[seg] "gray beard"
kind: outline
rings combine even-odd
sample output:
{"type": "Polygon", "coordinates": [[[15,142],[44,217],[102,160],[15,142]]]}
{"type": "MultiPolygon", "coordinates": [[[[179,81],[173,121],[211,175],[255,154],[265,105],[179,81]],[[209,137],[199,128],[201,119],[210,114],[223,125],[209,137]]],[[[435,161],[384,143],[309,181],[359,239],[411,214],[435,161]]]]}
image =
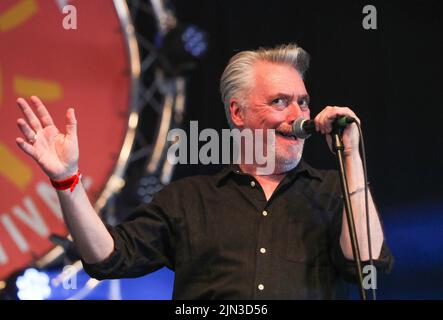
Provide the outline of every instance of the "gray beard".
{"type": "Polygon", "coordinates": [[[304,143],[301,147],[301,151],[298,147],[294,156],[290,158],[281,158],[276,154],[275,164],[275,168],[274,173],[277,174],[281,174],[289,171],[293,169],[298,165],[301,160],[304,146],[304,143]]]}
{"type": "Polygon", "coordinates": [[[281,174],[289,171],[293,169],[298,165],[301,160],[301,158],[293,159],[295,158],[284,161],[280,161],[276,163],[275,168],[275,174],[281,174]]]}

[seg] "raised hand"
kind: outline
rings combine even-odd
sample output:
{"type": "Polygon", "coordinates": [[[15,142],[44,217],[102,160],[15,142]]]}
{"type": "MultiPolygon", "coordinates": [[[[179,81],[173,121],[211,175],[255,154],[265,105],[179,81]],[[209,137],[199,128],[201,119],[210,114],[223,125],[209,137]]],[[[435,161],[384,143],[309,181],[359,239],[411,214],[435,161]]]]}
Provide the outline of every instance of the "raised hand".
{"type": "Polygon", "coordinates": [[[79,151],[77,133],[77,123],[73,108],[69,108],[66,113],[66,134],[61,133],[55,125],[50,114],[42,102],[38,97],[32,96],[30,99],[36,111],[35,113],[25,99],[21,98],[17,99],[17,104],[23,113],[24,118],[17,119],[18,126],[24,138],[20,137],[16,138],[16,143],[23,151],[34,159],[48,176],[54,180],[61,180],[73,175],[77,172],[78,168],[79,151]]]}

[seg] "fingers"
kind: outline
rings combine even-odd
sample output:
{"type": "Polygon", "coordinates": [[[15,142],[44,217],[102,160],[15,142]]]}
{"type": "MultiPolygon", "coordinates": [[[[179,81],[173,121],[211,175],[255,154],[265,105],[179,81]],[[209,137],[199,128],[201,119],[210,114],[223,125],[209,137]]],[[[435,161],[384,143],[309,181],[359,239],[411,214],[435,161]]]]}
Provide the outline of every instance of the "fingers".
{"type": "Polygon", "coordinates": [[[38,115],[42,125],[45,127],[50,125],[54,125],[54,123],[47,109],[39,98],[35,96],[31,96],[31,100],[34,104],[36,108],[37,112],[37,116],[38,115]]]}
{"type": "Polygon", "coordinates": [[[21,138],[16,138],[16,142],[19,147],[20,148],[27,154],[31,156],[32,157],[34,157],[34,150],[33,146],[26,142],[21,138]]]}
{"type": "Polygon", "coordinates": [[[316,118],[316,121],[318,124],[319,131],[323,134],[330,133],[332,130],[332,123],[335,118],[334,113],[333,115],[333,110],[327,108],[332,108],[330,107],[326,107],[323,111],[318,114],[316,118]]]}
{"type": "Polygon", "coordinates": [[[24,119],[20,118],[17,120],[17,124],[20,130],[23,134],[27,141],[30,142],[34,141],[35,139],[36,134],[34,130],[32,130],[28,124],[24,119]]]}
{"type": "Polygon", "coordinates": [[[323,134],[327,134],[331,132],[333,123],[337,116],[345,116],[354,118],[360,124],[360,119],[356,115],[351,109],[347,107],[327,106],[316,116],[314,120],[315,122],[316,130],[321,132],[323,134]]]}
{"type": "Polygon", "coordinates": [[[17,98],[17,103],[21,110],[24,115],[27,122],[30,126],[36,133],[42,130],[42,126],[40,121],[35,114],[27,102],[23,98],[19,98],[18,100],[17,98]]]}
{"type": "Polygon", "coordinates": [[[67,135],[69,135],[75,137],[77,136],[77,122],[73,108],[69,108],[66,113],[66,131],[67,135]]]}
{"type": "MultiPolygon", "coordinates": [[[[31,100],[33,104],[36,109],[37,115],[33,111],[30,106],[25,99],[21,98],[17,98],[17,103],[25,117],[25,119],[18,119],[17,123],[20,129],[28,142],[34,140],[35,136],[42,130],[48,126],[55,126],[52,117],[43,103],[37,96],[31,96],[31,100]]],[[[77,123],[74,112],[74,108],[69,108],[66,113],[66,131],[67,135],[75,136],[76,138],[77,132],[77,123]]]]}
{"type": "Polygon", "coordinates": [[[321,132],[323,134],[329,133],[332,129],[332,123],[335,118],[332,107],[328,106],[318,114],[315,118],[316,130],[321,132]]]}

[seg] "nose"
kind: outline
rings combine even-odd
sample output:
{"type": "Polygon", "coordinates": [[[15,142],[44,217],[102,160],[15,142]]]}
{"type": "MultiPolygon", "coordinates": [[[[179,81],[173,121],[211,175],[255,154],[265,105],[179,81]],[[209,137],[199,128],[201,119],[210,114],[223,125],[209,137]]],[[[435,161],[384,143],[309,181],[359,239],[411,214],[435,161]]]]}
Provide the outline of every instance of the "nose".
{"type": "Polygon", "coordinates": [[[287,109],[288,110],[287,119],[288,122],[291,123],[303,115],[303,113],[299,105],[296,101],[293,101],[289,106],[287,109]]]}

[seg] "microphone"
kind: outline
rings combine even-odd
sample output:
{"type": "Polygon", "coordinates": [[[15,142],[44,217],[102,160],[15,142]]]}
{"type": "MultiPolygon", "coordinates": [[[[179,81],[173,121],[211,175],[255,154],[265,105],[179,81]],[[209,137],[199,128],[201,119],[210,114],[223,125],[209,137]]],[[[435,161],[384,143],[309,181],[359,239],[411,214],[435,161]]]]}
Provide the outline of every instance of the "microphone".
{"type": "Polygon", "coordinates": [[[73,262],[79,260],[81,257],[78,251],[74,242],[66,238],[55,234],[50,234],[49,239],[53,244],[61,246],[64,249],[66,256],[69,260],[73,262]]]}
{"type": "MultiPolygon", "coordinates": [[[[300,117],[293,122],[292,127],[292,133],[296,138],[301,139],[306,139],[310,137],[312,133],[316,133],[314,120],[308,119],[300,117]]],[[[345,127],[349,124],[355,122],[355,118],[344,116],[338,116],[334,121],[334,125],[340,127],[345,127]]]]}

